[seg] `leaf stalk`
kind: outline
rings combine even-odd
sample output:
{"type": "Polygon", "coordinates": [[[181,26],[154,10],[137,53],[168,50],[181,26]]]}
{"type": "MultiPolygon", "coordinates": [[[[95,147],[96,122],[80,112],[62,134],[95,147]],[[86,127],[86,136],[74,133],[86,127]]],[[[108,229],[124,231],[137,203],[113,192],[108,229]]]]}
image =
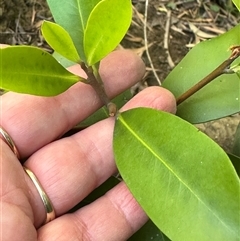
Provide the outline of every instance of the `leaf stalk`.
{"type": "Polygon", "coordinates": [[[91,85],[105,106],[108,108],[109,116],[115,116],[117,112],[117,109],[116,105],[112,102],[110,100],[105,91],[104,86],[104,85],[98,72],[99,71],[94,71],[93,67],[91,66],[87,67],[84,63],[80,63],[82,68],[86,73],[88,77],[87,78],[87,83],[91,85]]]}
{"type": "Polygon", "coordinates": [[[240,55],[240,46],[234,46],[230,48],[232,51],[231,55],[228,59],[223,62],[215,69],[209,74],[183,94],[179,97],[176,100],[178,106],[180,104],[187,99],[202,88],[216,78],[223,74],[229,73],[228,74],[234,73],[234,71],[229,71],[230,66],[234,60],[238,58],[240,55]]]}

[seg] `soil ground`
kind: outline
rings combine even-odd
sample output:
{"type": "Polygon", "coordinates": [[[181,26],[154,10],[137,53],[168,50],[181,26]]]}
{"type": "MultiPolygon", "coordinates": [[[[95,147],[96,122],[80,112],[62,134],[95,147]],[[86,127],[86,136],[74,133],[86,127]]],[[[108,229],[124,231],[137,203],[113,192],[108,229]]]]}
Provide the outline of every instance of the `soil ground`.
{"type": "MultiPolygon", "coordinates": [[[[240,18],[236,10],[232,4],[231,0],[221,0],[217,1],[204,0],[200,1],[194,0],[182,0],[178,1],[160,0],[150,0],[146,8],[145,0],[132,0],[134,13],[132,24],[127,34],[121,43],[121,47],[131,49],[141,56],[145,62],[147,67],[146,75],[140,83],[134,87],[135,93],[148,86],[158,85],[157,79],[163,81],[176,64],[184,57],[191,48],[200,41],[213,37],[225,32],[234,26],[239,22],[240,18]],[[147,22],[144,21],[147,12],[147,22]],[[147,31],[144,37],[144,27],[147,31]]],[[[51,52],[51,50],[42,37],[39,30],[43,19],[52,20],[51,14],[45,0],[0,0],[0,43],[4,43],[12,45],[17,45],[21,44],[38,46],[51,52]]],[[[235,132],[240,120],[239,114],[197,126],[203,131],[216,141],[226,150],[231,152],[235,132]]]]}

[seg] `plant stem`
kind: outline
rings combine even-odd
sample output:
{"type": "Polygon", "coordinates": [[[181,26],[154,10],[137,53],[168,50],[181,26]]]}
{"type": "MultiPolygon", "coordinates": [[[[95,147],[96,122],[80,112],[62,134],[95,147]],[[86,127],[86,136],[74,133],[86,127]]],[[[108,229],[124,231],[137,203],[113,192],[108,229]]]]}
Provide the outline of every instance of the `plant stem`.
{"type": "Polygon", "coordinates": [[[81,65],[82,68],[86,73],[88,77],[87,80],[88,84],[90,84],[96,92],[100,99],[108,109],[109,115],[110,116],[115,116],[117,112],[117,108],[115,104],[111,102],[106,93],[104,87],[104,85],[98,72],[95,71],[96,72],[94,76],[94,72],[93,68],[90,66],[91,67],[87,67],[83,62],[81,65]],[[98,76],[95,76],[96,75],[98,76]]]}
{"type": "Polygon", "coordinates": [[[228,70],[233,61],[240,56],[240,46],[234,46],[232,47],[231,48],[232,52],[230,57],[222,63],[214,70],[209,74],[183,94],[179,97],[176,99],[177,105],[181,104],[182,102],[191,96],[202,88],[216,78],[223,74],[228,73],[235,73],[228,70]]]}

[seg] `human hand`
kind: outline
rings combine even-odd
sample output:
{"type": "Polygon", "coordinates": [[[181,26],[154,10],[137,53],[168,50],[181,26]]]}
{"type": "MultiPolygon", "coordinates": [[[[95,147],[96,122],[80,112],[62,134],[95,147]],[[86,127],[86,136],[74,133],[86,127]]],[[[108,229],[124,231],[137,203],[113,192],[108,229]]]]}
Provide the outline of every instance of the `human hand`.
{"type": "MultiPolygon", "coordinates": [[[[29,241],[37,240],[42,241],[53,240],[90,240],[119,241],[127,239],[147,221],[147,217],[123,182],[116,186],[102,197],[71,214],[67,212],[107,179],[117,171],[112,150],[112,139],[114,124],[114,118],[109,118],[99,122],[67,138],[59,138],[65,133],[100,107],[100,100],[91,86],[81,83],[77,83],[65,92],[55,97],[47,98],[13,93],[9,92],[1,96],[1,125],[13,139],[18,149],[21,159],[26,159],[24,165],[35,174],[52,203],[57,217],[53,221],[41,226],[47,216],[43,203],[33,183],[23,169],[22,165],[4,141],[0,137],[1,149],[0,181],[1,189],[1,215],[0,232],[2,241],[29,241]]],[[[102,61],[100,71],[108,97],[113,97],[138,82],[144,73],[144,66],[140,59],[131,52],[122,50],[113,52],[102,61]]],[[[157,87],[150,87],[139,93],[124,106],[121,111],[140,106],[150,107],[171,112],[175,112],[176,107],[173,95],[163,88],[157,87]]],[[[83,75],[82,71],[75,66],[70,70],[83,75]]]]}

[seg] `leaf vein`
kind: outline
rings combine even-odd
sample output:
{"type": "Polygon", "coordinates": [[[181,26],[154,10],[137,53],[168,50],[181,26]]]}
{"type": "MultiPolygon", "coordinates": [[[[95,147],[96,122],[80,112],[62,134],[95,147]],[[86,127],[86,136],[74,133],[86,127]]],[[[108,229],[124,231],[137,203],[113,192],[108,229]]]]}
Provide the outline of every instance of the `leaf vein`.
{"type": "Polygon", "coordinates": [[[203,200],[199,198],[197,194],[181,179],[167,163],[157,155],[153,149],[142,139],[141,139],[139,135],[137,135],[134,131],[127,123],[123,118],[119,118],[119,119],[126,128],[141,144],[147,149],[161,162],[165,165],[165,166],[179,181],[184,186],[196,197],[198,201],[204,205],[219,221],[224,226],[232,232],[233,232],[233,230],[221,220],[221,218],[210,208],[209,208],[203,200]]]}

